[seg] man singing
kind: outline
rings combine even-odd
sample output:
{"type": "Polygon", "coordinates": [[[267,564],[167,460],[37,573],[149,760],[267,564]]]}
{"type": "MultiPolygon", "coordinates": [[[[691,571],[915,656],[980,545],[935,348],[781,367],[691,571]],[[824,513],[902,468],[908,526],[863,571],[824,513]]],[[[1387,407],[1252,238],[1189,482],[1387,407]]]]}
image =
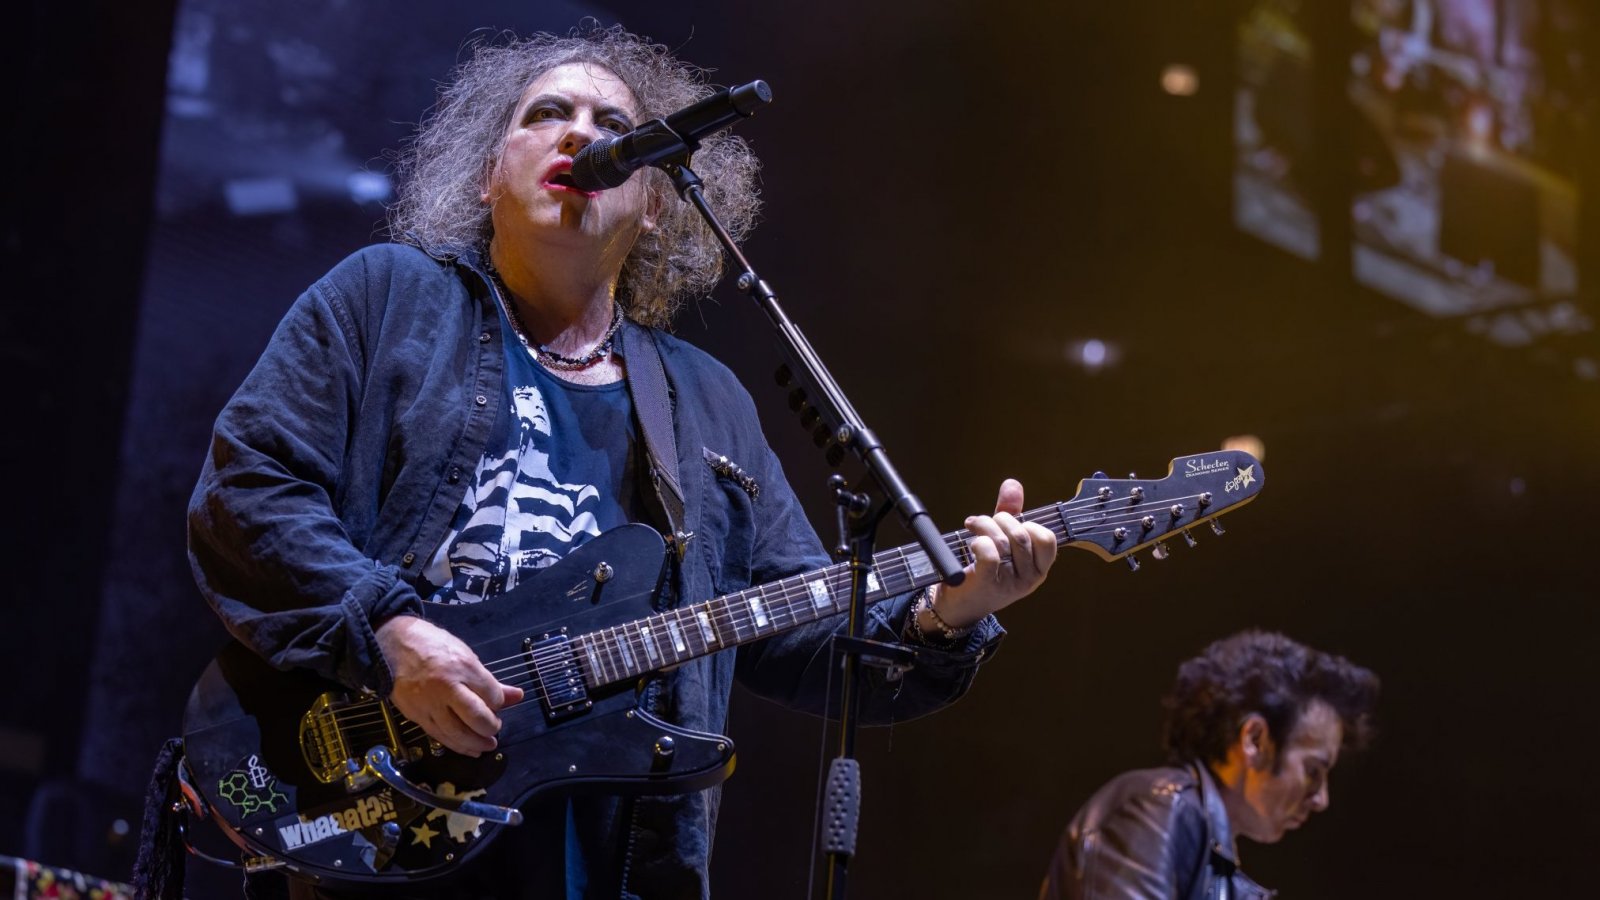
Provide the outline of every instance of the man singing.
{"type": "MultiPolygon", "coordinates": [[[[221,413],[189,512],[190,553],[199,588],[235,637],[279,668],[306,668],[352,689],[372,689],[451,752],[489,754],[524,692],[494,676],[463,641],[420,616],[426,604],[488,602],[608,529],[635,521],[654,525],[681,546],[660,603],[687,604],[826,565],[829,560],[760,432],[752,400],[723,365],[665,332],[680,301],[705,294],[721,274],[720,247],[661,171],[646,169],[613,191],[581,191],[568,173],[579,150],[710,95],[698,72],[646,40],[616,28],[478,44],[401,160],[401,192],[390,222],[394,242],[357,251],[312,285],[287,313],[257,365],[221,413]],[[654,448],[640,419],[650,406],[671,410],[684,526],[674,530],[654,448]],[[639,371],[655,365],[666,375],[663,395],[641,395],[639,371]]],[[[389,890],[386,897],[704,897],[718,798],[716,789],[662,797],[590,796],[532,805],[524,821],[442,883],[389,890]]],[[[1054,535],[1020,520],[1022,485],[1006,479],[993,514],[967,518],[974,557],[963,583],[879,602],[868,615],[868,637],[919,641],[931,654],[897,685],[869,678],[864,719],[905,721],[958,699],[1003,632],[991,615],[1038,588],[1056,556],[1054,535]]],[[[640,699],[651,712],[688,729],[721,731],[733,680],[786,705],[819,714],[827,702],[828,638],[843,625],[834,615],[780,635],[692,660],[652,679],[640,699]]],[[[737,237],[749,229],[756,211],[755,159],[742,141],[725,134],[706,139],[693,160],[710,202],[737,237]]]]}

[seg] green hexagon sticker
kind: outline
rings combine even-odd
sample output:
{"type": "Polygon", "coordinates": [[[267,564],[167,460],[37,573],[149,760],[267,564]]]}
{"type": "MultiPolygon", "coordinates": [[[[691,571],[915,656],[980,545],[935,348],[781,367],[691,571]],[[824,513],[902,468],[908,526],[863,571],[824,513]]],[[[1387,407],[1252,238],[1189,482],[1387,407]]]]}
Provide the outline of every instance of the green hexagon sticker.
{"type": "Polygon", "coordinates": [[[239,767],[222,778],[218,783],[218,796],[241,810],[243,817],[250,817],[262,810],[277,813],[279,802],[287,804],[288,797],[277,789],[277,779],[260,763],[257,755],[251,754],[239,767]]]}

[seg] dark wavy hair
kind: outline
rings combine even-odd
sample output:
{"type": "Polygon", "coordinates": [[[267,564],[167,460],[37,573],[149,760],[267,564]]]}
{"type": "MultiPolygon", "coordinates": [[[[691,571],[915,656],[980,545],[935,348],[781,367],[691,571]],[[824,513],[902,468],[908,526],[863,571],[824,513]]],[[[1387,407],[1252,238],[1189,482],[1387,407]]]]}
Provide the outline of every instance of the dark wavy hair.
{"type": "MultiPolygon", "coordinates": [[[[638,103],[641,121],[662,116],[713,93],[702,71],[675,58],[668,48],[616,26],[605,28],[590,20],[565,37],[540,32],[525,39],[506,34],[483,37],[466,45],[469,58],[457,68],[417,133],[393,159],[399,183],[397,200],[389,211],[389,232],[394,239],[433,248],[486,248],[492,233],[491,209],[481,199],[484,183],[501,153],[508,126],[525,88],[544,73],[567,63],[593,63],[611,71],[627,85],[638,103]]],[[[708,293],[722,272],[722,250],[715,236],[688,204],[679,201],[666,174],[650,167],[641,173],[659,211],[654,230],[640,235],[623,265],[616,297],[634,320],[658,327],[667,327],[683,298],[708,293]]],[[[754,224],[760,203],[756,185],[757,160],[744,141],[725,132],[705,139],[695,154],[693,168],[702,179],[705,196],[735,239],[742,238],[754,224]]]]}
{"type": "Polygon", "coordinates": [[[1372,718],[1381,685],[1376,674],[1344,658],[1305,646],[1279,633],[1249,630],[1213,642],[1199,655],[1181,664],[1171,692],[1162,700],[1166,713],[1163,742],[1172,763],[1223,761],[1245,718],[1254,712],[1265,718],[1270,736],[1281,745],[1294,728],[1305,709],[1316,699],[1325,702],[1338,713],[1343,725],[1345,745],[1359,750],[1370,743],[1374,732],[1372,718]]]}

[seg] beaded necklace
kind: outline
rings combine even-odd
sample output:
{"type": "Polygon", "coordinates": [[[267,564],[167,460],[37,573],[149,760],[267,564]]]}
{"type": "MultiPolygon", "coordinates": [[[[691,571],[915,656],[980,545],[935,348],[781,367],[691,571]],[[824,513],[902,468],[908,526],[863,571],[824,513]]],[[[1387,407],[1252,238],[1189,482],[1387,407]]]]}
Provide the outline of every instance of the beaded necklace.
{"type": "Polygon", "coordinates": [[[567,357],[543,345],[533,344],[527,336],[527,332],[517,312],[509,290],[505,285],[498,272],[485,256],[485,267],[495,286],[497,295],[508,315],[519,342],[545,366],[554,370],[573,371],[588,368],[611,354],[615,337],[623,321],[623,309],[613,299],[613,315],[608,329],[593,349],[579,357],[567,357]]]}

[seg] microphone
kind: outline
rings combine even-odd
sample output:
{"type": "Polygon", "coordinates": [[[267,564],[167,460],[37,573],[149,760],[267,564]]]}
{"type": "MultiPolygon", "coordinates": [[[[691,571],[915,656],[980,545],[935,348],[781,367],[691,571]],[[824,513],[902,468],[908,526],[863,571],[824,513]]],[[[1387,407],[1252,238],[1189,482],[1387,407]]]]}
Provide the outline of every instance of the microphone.
{"type": "Polygon", "coordinates": [[[570,176],[577,189],[593,192],[621,186],[637,169],[697,150],[701,139],[733,124],[771,102],[771,90],[764,81],[757,80],[732,89],[722,89],[713,95],[660,119],[650,120],[626,134],[594,141],[574,155],[570,176]]]}

